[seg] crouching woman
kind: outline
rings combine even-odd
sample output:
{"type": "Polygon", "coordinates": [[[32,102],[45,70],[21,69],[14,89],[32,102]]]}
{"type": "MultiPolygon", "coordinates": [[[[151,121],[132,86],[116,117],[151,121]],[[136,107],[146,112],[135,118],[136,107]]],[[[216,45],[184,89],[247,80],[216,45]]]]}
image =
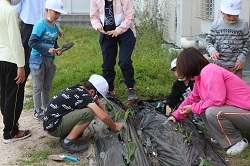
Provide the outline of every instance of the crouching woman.
{"type": "Polygon", "coordinates": [[[197,50],[194,48],[184,49],[177,57],[177,64],[176,68],[179,75],[188,79],[194,79],[194,89],[182,103],[176,111],[172,115],[168,120],[182,120],[188,117],[192,113],[200,115],[205,125],[214,142],[217,141],[221,147],[227,149],[227,154],[231,155],[235,155],[242,152],[248,145],[247,139],[243,138],[240,132],[241,130],[250,131],[250,86],[236,75],[230,72],[225,69],[214,64],[209,64],[208,60],[197,50]]]}

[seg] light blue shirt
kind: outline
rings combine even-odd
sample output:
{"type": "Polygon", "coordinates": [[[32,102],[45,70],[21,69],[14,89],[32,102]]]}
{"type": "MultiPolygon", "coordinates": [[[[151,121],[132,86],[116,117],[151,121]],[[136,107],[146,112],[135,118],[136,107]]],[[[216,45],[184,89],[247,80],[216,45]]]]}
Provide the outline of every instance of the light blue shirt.
{"type": "Polygon", "coordinates": [[[26,24],[29,24],[34,25],[38,20],[44,16],[45,12],[45,6],[46,0],[21,0],[21,1],[18,5],[14,6],[15,9],[19,15],[20,19],[26,24]]]}
{"type": "Polygon", "coordinates": [[[33,30],[29,41],[29,45],[32,47],[31,56],[36,55],[49,56],[54,57],[54,55],[48,52],[49,48],[56,48],[57,46],[57,41],[59,32],[58,27],[58,26],[55,22],[52,27],[49,25],[48,24],[44,18],[42,18],[34,25],[33,30]],[[39,38],[37,43],[38,45],[38,48],[36,44],[34,46],[33,43],[33,35],[34,35],[39,38]],[[39,50],[36,49],[39,48],[39,50]],[[45,54],[43,53],[46,52],[45,54]]]}

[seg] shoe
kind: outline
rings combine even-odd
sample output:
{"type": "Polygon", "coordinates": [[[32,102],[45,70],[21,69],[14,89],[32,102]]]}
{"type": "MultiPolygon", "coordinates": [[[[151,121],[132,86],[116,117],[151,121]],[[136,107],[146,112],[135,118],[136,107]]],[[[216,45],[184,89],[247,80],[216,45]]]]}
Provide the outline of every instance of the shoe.
{"type": "Polygon", "coordinates": [[[8,139],[4,139],[3,142],[6,144],[20,140],[22,140],[28,138],[30,135],[31,137],[31,131],[29,130],[19,130],[19,132],[12,138],[8,139]]]}
{"type": "Polygon", "coordinates": [[[235,155],[240,153],[246,148],[249,146],[248,141],[245,137],[244,139],[235,144],[228,149],[226,153],[229,155],[235,155]]]}
{"type": "Polygon", "coordinates": [[[219,144],[217,140],[212,138],[210,139],[212,143],[219,144]]]}
{"type": "Polygon", "coordinates": [[[115,92],[113,91],[108,91],[106,95],[106,98],[115,98],[115,92]]]}
{"type": "MultiPolygon", "coordinates": [[[[68,134],[59,138],[59,142],[60,142],[65,139],[68,135],[68,134]]],[[[83,137],[83,132],[79,135],[78,136],[76,139],[78,139],[83,137]]]]}
{"type": "Polygon", "coordinates": [[[74,142],[74,141],[67,139],[69,142],[67,143],[65,143],[63,139],[61,142],[61,145],[62,149],[67,151],[71,153],[71,154],[83,152],[87,150],[89,148],[85,145],[79,145],[74,142]]]}
{"type": "Polygon", "coordinates": [[[128,94],[128,100],[130,101],[138,99],[137,98],[137,94],[136,96],[135,89],[133,88],[130,88],[126,89],[126,90],[128,94]]]}
{"type": "Polygon", "coordinates": [[[37,109],[39,110],[34,110],[34,119],[38,120],[42,120],[44,116],[43,110],[41,109],[37,109]]]}

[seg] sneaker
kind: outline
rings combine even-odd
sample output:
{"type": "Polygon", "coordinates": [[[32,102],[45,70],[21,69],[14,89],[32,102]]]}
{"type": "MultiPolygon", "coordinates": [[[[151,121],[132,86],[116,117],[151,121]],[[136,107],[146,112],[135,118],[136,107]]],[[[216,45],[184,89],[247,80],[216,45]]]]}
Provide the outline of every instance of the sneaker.
{"type": "Polygon", "coordinates": [[[106,98],[115,98],[115,92],[113,91],[108,91],[106,95],[106,98]]]}
{"type": "Polygon", "coordinates": [[[240,153],[246,148],[249,146],[248,141],[245,137],[244,139],[235,144],[228,149],[226,153],[229,155],[235,155],[240,153]]]}
{"type": "Polygon", "coordinates": [[[12,138],[8,139],[4,139],[3,142],[6,144],[20,140],[22,140],[28,138],[30,135],[31,137],[31,131],[29,130],[19,130],[19,132],[12,138]]]}
{"type": "MultiPolygon", "coordinates": [[[[59,138],[59,142],[60,142],[65,139],[68,135],[68,134],[59,138]]],[[[83,137],[83,132],[79,135],[78,136],[76,139],[79,139],[83,137]]]]}
{"type": "Polygon", "coordinates": [[[219,144],[217,140],[212,138],[210,139],[212,143],[219,144]]]}
{"type": "Polygon", "coordinates": [[[37,109],[39,110],[34,110],[34,119],[39,120],[41,120],[44,116],[43,110],[41,109],[37,109]]]}
{"type": "Polygon", "coordinates": [[[70,142],[66,143],[65,144],[64,140],[61,141],[61,145],[62,149],[67,151],[71,153],[71,154],[76,153],[78,153],[86,151],[88,148],[86,145],[79,145],[73,141],[71,140],[66,139],[70,142]]]}
{"type": "Polygon", "coordinates": [[[133,88],[130,88],[126,89],[126,90],[128,94],[128,100],[130,101],[138,99],[137,98],[137,94],[136,96],[135,89],[133,88]]]}

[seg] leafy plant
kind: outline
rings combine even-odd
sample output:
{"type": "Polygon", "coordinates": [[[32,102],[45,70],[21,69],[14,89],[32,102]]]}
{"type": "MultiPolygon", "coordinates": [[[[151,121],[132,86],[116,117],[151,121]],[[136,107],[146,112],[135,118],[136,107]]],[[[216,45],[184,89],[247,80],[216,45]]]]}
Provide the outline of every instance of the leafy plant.
{"type": "Polygon", "coordinates": [[[126,146],[126,155],[124,159],[124,161],[125,165],[129,166],[128,165],[135,159],[135,152],[137,148],[137,144],[135,142],[129,141],[128,142],[126,146]]]}
{"type": "Polygon", "coordinates": [[[134,114],[132,110],[131,109],[127,109],[124,115],[124,121],[126,122],[127,119],[129,115],[134,116],[134,114]]]}

